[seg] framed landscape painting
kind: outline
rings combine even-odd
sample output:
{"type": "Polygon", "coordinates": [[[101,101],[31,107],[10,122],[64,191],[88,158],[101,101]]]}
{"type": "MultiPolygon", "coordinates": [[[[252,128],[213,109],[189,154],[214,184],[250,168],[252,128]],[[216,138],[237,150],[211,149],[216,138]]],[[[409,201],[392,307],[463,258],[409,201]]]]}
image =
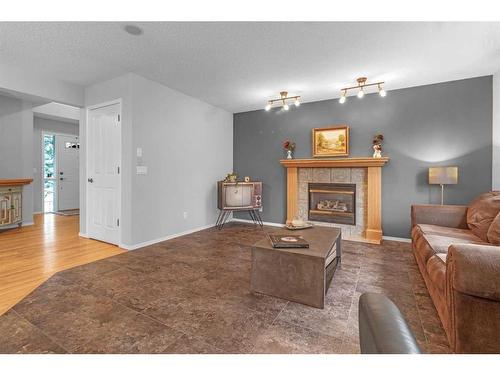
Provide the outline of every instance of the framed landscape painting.
{"type": "Polygon", "coordinates": [[[312,143],[313,157],[349,156],[349,127],[346,125],[340,125],[338,126],[323,128],[313,128],[312,133],[312,143]]]}

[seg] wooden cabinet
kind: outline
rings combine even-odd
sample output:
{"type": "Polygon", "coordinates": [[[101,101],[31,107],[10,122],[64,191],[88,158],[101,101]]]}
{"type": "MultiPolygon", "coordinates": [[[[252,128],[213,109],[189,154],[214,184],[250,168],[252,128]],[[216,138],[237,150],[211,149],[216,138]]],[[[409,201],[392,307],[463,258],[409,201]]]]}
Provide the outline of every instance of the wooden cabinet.
{"type": "Polygon", "coordinates": [[[9,193],[4,192],[0,190],[0,226],[7,225],[11,224],[11,194],[9,193]]]}
{"type": "Polygon", "coordinates": [[[23,185],[29,184],[34,180],[30,179],[0,179],[0,228],[16,225],[21,226],[23,218],[22,217],[22,193],[23,185]]]}
{"type": "Polygon", "coordinates": [[[0,226],[5,226],[17,224],[21,225],[22,219],[22,186],[15,186],[11,187],[0,187],[0,226]]]}

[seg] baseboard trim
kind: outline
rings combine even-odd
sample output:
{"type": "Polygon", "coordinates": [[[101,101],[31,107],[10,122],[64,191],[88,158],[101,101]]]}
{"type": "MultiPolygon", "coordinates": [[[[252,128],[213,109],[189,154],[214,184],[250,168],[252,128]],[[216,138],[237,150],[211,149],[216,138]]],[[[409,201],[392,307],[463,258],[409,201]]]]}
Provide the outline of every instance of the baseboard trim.
{"type": "MultiPolygon", "coordinates": [[[[233,218],[231,221],[235,222],[239,222],[253,224],[255,223],[251,220],[245,219],[233,218]]],[[[263,222],[264,225],[268,226],[281,227],[285,227],[285,224],[276,223],[272,222],[263,222]]]]}
{"type": "Polygon", "coordinates": [[[411,239],[409,238],[394,237],[390,236],[383,236],[382,238],[383,240],[387,240],[401,242],[411,243],[411,239]]]}
{"type": "Polygon", "coordinates": [[[88,235],[85,233],[79,232],[78,236],[79,235],[81,237],[88,238],[88,235]]]}
{"type": "MultiPolygon", "coordinates": [[[[411,243],[411,239],[407,238],[403,238],[390,236],[383,236],[382,239],[385,240],[395,241],[402,242],[411,243]]],[[[268,226],[281,227],[285,227],[285,224],[270,222],[263,222],[264,225],[268,226]]],[[[239,222],[253,224],[252,220],[245,219],[233,218],[232,221],[237,222],[239,222]]]]}
{"type": "Polygon", "coordinates": [[[193,233],[203,230],[211,228],[215,226],[215,223],[195,228],[181,232],[166,236],[147,241],[132,245],[122,244],[117,245],[126,250],[135,250],[143,247],[148,246],[175,238],[193,233]]]}
{"type": "MultiPolygon", "coordinates": [[[[7,230],[19,228],[19,223],[14,223],[16,224],[11,224],[0,227],[0,230],[7,230]]],[[[34,222],[32,221],[28,221],[30,222],[21,222],[21,227],[30,226],[34,225],[34,222]]]]}

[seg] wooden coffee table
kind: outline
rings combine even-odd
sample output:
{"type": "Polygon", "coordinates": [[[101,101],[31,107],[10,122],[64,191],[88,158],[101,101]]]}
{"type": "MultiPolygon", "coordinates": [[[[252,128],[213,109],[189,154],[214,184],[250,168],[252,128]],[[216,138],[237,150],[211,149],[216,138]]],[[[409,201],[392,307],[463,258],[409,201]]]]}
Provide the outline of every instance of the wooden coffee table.
{"type": "Polygon", "coordinates": [[[341,230],[337,228],[321,227],[314,228],[295,231],[289,231],[285,229],[277,234],[287,234],[302,235],[310,244],[309,249],[277,249],[272,247],[269,238],[265,238],[256,243],[252,248],[251,291],[281,298],[319,308],[324,308],[325,296],[332,279],[335,269],[341,258],[341,230]]]}

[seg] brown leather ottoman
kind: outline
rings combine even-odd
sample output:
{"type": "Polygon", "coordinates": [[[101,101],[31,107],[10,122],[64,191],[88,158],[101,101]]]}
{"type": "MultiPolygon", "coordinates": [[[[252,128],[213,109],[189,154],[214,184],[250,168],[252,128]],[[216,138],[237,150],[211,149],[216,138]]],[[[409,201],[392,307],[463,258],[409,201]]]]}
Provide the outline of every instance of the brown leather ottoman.
{"type": "Polygon", "coordinates": [[[252,291],[285,299],[319,308],[324,308],[324,299],[335,269],[341,258],[341,230],[337,228],[316,227],[309,229],[294,231],[293,234],[302,235],[309,243],[310,247],[306,249],[293,248],[281,249],[273,248],[268,238],[259,241],[252,248],[252,262],[251,287],[252,291]]]}

